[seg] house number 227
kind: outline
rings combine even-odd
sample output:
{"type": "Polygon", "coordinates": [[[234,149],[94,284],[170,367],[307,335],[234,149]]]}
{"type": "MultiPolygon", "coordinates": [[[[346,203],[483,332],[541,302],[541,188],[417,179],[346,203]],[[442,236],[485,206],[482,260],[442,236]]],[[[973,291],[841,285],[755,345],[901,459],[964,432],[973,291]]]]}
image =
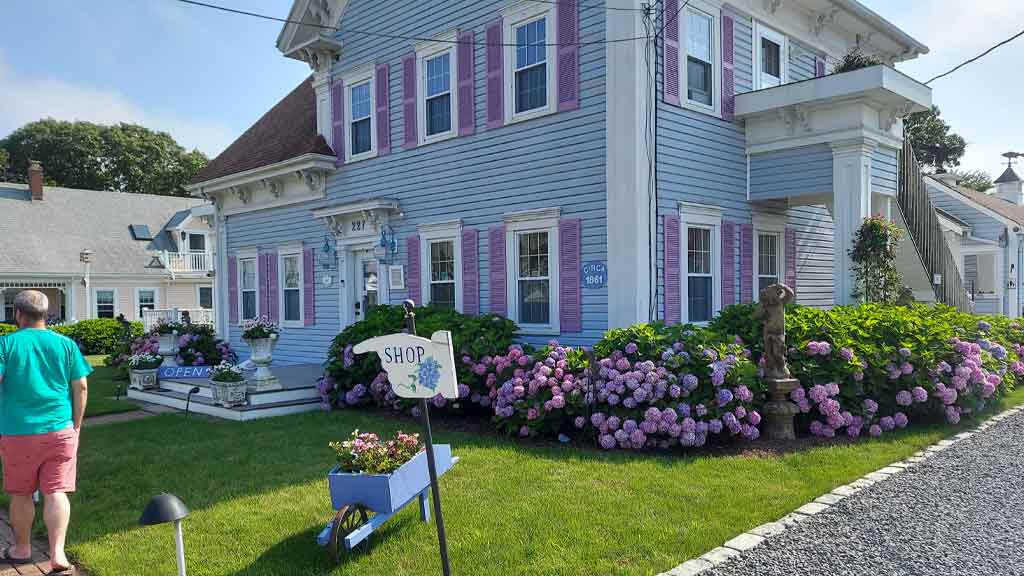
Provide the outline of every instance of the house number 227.
{"type": "Polygon", "coordinates": [[[366,220],[353,220],[351,223],[351,232],[361,232],[365,230],[366,226],[366,220]]]}

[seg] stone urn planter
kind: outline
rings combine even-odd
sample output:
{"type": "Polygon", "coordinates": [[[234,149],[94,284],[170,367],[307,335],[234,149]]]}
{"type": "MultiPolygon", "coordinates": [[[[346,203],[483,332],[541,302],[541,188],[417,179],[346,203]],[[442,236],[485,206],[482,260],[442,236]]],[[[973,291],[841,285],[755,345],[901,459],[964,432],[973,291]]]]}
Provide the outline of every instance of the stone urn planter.
{"type": "Polygon", "coordinates": [[[158,380],[157,375],[159,368],[151,369],[129,369],[130,383],[130,388],[138,390],[158,389],[158,380]]]}
{"type": "Polygon", "coordinates": [[[249,389],[254,392],[258,392],[281,389],[282,387],[278,378],[274,376],[270,368],[278,336],[275,332],[267,338],[251,339],[245,340],[251,350],[251,359],[256,368],[255,374],[249,380],[249,389]]]}
{"type": "Polygon", "coordinates": [[[175,359],[178,352],[178,345],[177,347],[178,336],[177,331],[165,334],[159,334],[159,354],[164,357],[163,366],[177,366],[175,359]]]}
{"type": "Polygon", "coordinates": [[[227,382],[214,380],[210,379],[209,383],[211,387],[213,400],[215,404],[228,408],[247,405],[247,398],[248,384],[244,379],[236,382],[227,382]]]}

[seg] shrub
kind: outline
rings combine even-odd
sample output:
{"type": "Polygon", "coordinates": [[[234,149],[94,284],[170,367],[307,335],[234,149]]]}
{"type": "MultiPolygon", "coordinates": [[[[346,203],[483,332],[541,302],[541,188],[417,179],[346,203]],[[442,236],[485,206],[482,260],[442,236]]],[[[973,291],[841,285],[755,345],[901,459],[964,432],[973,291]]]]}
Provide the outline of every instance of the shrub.
{"type": "Polygon", "coordinates": [[[130,334],[125,334],[119,321],[115,319],[88,319],[72,324],[51,326],[51,329],[76,341],[84,354],[113,354],[118,352],[125,342],[134,340],[143,334],[143,326],[141,322],[130,322],[130,334]]]}
{"type": "Polygon", "coordinates": [[[833,68],[832,73],[837,74],[874,66],[884,63],[876,57],[867,55],[861,53],[859,48],[854,48],[851,52],[847,53],[833,68]]]}
{"type": "Polygon", "coordinates": [[[216,337],[215,331],[212,326],[191,324],[185,326],[178,337],[178,353],[175,360],[181,366],[215,366],[224,362],[233,363],[237,361],[237,356],[231,347],[229,343],[216,337]]]}
{"type": "Polygon", "coordinates": [[[17,328],[15,325],[6,323],[0,323],[0,336],[11,333],[17,330],[17,328]]]}
{"type": "Polygon", "coordinates": [[[893,304],[906,297],[901,276],[896,265],[896,258],[903,230],[893,221],[881,216],[866,217],[855,235],[852,247],[848,250],[856,277],[853,297],[868,302],[893,304]]]}

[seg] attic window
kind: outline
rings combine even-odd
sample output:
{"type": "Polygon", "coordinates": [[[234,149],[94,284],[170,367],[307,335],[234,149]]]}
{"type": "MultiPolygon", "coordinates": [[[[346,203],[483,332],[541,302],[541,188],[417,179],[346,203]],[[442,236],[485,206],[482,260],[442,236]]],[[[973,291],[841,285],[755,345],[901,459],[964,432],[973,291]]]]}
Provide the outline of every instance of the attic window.
{"type": "Polygon", "coordinates": [[[140,241],[149,241],[153,240],[153,236],[148,227],[148,225],[142,224],[132,224],[129,228],[134,239],[140,241]]]}

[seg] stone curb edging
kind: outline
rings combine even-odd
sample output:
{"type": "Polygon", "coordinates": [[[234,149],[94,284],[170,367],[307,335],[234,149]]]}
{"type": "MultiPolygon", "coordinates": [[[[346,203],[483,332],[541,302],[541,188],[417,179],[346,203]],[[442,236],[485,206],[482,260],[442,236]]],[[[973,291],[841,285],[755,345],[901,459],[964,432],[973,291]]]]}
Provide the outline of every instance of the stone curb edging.
{"type": "Polygon", "coordinates": [[[777,520],[760,525],[729,540],[699,557],[689,560],[657,576],[694,576],[712,568],[723,564],[760,545],[770,538],[777,536],[790,528],[827,509],[845,498],[918,464],[958,442],[990,427],[1001,420],[1024,411],[1024,406],[1016,406],[990,417],[970,431],[960,433],[931,445],[902,461],[888,465],[848,484],[840,486],[808,503],[777,520]]]}

